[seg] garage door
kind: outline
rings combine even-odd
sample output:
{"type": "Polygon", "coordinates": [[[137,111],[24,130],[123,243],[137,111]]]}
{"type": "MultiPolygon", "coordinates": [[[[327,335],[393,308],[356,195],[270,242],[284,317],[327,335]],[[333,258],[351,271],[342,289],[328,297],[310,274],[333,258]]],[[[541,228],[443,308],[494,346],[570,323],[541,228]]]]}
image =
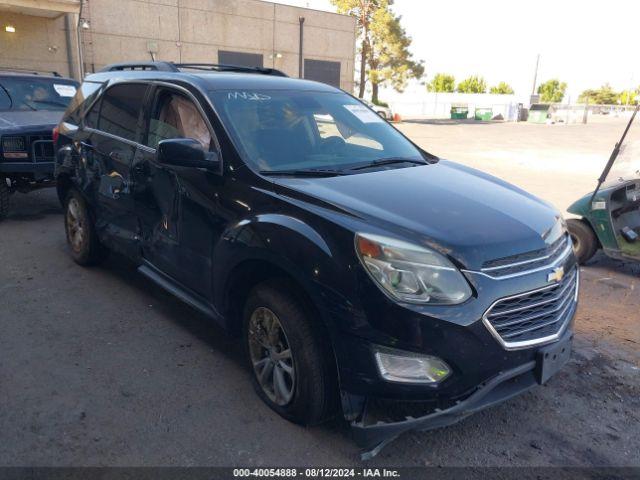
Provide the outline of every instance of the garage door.
{"type": "Polygon", "coordinates": [[[228,51],[219,50],[218,55],[218,63],[231,65],[251,67],[263,67],[263,54],[228,51]]]}
{"type": "Polygon", "coordinates": [[[304,64],[304,77],[307,79],[313,80],[325,83],[340,88],[340,62],[325,61],[319,60],[305,59],[304,64]]]}

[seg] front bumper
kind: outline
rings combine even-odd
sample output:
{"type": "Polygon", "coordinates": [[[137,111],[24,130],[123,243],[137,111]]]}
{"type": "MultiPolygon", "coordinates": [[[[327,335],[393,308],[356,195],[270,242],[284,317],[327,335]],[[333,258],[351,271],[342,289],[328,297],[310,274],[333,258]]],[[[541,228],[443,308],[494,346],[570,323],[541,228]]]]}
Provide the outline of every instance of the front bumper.
{"type": "MultiPolygon", "coordinates": [[[[566,299],[569,303],[561,303],[562,310],[557,316],[560,327],[555,335],[540,337],[541,342],[511,349],[498,339],[482,320],[499,299],[506,300],[526,294],[544,294],[553,286],[547,279],[548,271],[540,271],[511,279],[507,282],[477,275],[472,278],[474,289],[482,294],[475,299],[459,306],[426,308],[401,306],[373,294],[367,295],[369,302],[363,304],[363,315],[355,319],[352,330],[334,336],[345,418],[351,422],[355,438],[364,451],[363,458],[372,457],[385,445],[404,432],[411,430],[427,430],[455,423],[475,412],[513,397],[546,380],[551,375],[540,373],[540,352],[562,344],[572,337],[573,321],[577,307],[579,276],[572,254],[564,264],[567,272],[575,272],[575,289],[563,291],[550,299],[527,297],[537,307],[566,299]],[[450,366],[453,373],[439,384],[407,384],[385,381],[378,372],[373,357],[376,345],[439,357],[450,366]]],[[[521,310],[510,305],[505,312],[521,310]]],[[[550,309],[555,319],[555,309],[550,309]]]]}
{"type": "Polygon", "coordinates": [[[363,449],[362,459],[366,460],[376,455],[382,448],[400,435],[409,431],[426,431],[454,424],[475,413],[508,400],[527,391],[537,385],[544,383],[568,361],[570,354],[570,345],[574,334],[568,330],[563,337],[555,344],[540,348],[536,353],[536,359],[516,367],[500,373],[479,385],[466,399],[457,401],[451,408],[437,409],[424,416],[416,418],[408,416],[403,420],[392,422],[385,422],[369,418],[370,413],[366,404],[361,416],[351,423],[354,438],[359,447],[363,449]]]}
{"type": "Polygon", "coordinates": [[[0,162],[0,172],[13,173],[41,173],[53,175],[54,169],[54,162],[37,162],[39,163],[31,162],[0,162]]]}

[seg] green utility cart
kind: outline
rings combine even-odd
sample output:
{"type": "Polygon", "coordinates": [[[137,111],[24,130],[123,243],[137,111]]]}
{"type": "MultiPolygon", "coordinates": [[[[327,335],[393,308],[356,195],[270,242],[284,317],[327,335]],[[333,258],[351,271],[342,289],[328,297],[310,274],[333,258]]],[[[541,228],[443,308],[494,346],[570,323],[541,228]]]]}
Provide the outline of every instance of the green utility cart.
{"type": "Polygon", "coordinates": [[[578,260],[582,264],[586,262],[600,249],[608,256],[625,260],[640,261],[640,124],[634,123],[638,110],[637,106],[620,140],[616,145],[599,179],[596,190],[580,199],[570,206],[568,212],[580,217],[568,219],[568,229],[572,239],[574,251],[578,260]]]}
{"type": "Polygon", "coordinates": [[[451,119],[467,119],[468,117],[469,109],[467,104],[452,104],[450,111],[451,119]]]}
{"type": "Polygon", "coordinates": [[[477,121],[490,121],[493,117],[493,113],[492,108],[483,107],[483,108],[475,108],[474,119],[477,121]]]}

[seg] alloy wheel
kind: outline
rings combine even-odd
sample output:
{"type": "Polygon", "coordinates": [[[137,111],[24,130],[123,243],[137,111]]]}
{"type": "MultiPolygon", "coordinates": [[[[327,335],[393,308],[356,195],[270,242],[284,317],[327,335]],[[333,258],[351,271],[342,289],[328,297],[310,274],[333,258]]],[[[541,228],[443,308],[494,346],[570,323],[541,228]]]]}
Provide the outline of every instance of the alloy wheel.
{"type": "Polygon", "coordinates": [[[73,197],[69,200],[66,215],[67,236],[72,249],[76,252],[80,252],[83,246],[85,235],[85,218],[81,207],[77,199],[73,197]]]}
{"type": "Polygon", "coordinates": [[[270,309],[263,307],[256,308],[250,318],[248,332],[249,353],[256,377],[260,386],[269,399],[280,406],[285,406],[293,399],[295,388],[295,370],[290,345],[285,332],[277,316],[270,309]]]}

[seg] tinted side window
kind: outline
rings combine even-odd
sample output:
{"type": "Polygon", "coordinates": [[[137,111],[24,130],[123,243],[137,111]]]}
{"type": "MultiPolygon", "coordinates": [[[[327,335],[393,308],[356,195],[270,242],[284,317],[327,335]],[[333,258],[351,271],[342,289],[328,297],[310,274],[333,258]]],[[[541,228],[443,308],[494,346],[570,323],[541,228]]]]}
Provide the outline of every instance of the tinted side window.
{"type": "Polygon", "coordinates": [[[143,84],[121,84],[113,87],[107,90],[102,98],[101,102],[100,115],[97,128],[105,132],[133,141],[138,141],[137,134],[139,121],[147,86],[143,84]]]}
{"type": "Polygon", "coordinates": [[[211,134],[205,121],[195,104],[188,98],[181,94],[167,90],[159,90],[150,121],[148,137],[146,144],[150,147],[155,149],[160,141],[175,138],[192,138],[199,141],[205,150],[210,150],[212,141],[211,134]]]}
{"type": "Polygon", "coordinates": [[[94,82],[84,82],[78,89],[67,110],[68,113],[64,116],[64,121],[78,125],[88,106],[98,93],[103,84],[94,82]]]}
{"type": "Polygon", "coordinates": [[[84,124],[86,127],[93,128],[97,128],[100,109],[101,103],[101,99],[98,99],[92,107],[90,111],[85,115],[84,124]]]}

